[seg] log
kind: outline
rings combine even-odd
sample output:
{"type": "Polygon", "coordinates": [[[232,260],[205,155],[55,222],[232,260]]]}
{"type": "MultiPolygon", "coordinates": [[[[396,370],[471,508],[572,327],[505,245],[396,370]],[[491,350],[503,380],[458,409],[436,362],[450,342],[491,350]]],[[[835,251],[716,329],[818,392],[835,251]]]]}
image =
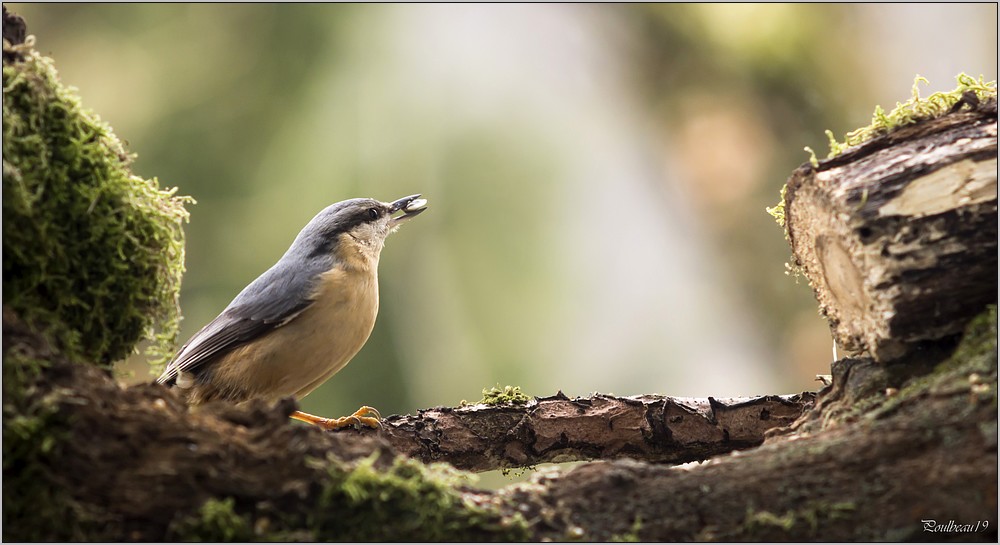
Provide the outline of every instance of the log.
{"type": "Polygon", "coordinates": [[[970,319],[997,300],[997,109],[995,97],[971,108],[896,130],[816,165],[802,165],[789,179],[785,196],[786,225],[795,265],[807,277],[839,347],[853,354],[867,353],[881,362],[897,359],[922,344],[958,334],[970,319]]]}

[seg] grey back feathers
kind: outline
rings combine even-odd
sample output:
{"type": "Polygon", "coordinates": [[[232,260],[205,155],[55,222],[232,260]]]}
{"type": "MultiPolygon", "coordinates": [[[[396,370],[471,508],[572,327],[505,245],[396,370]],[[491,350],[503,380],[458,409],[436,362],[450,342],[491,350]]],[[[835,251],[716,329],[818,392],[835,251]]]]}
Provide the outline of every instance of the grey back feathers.
{"type": "Polygon", "coordinates": [[[199,374],[206,364],[247,343],[285,324],[307,308],[313,302],[308,298],[314,293],[320,275],[335,266],[335,253],[338,235],[369,219],[369,210],[374,209],[385,212],[385,205],[373,199],[352,199],[328,206],[311,220],[298,234],[292,244],[278,262],[242,290],[223,312],[198,332],[184,345],[156,382],[171,385],[176,383],[181,372],[199,374]]]}

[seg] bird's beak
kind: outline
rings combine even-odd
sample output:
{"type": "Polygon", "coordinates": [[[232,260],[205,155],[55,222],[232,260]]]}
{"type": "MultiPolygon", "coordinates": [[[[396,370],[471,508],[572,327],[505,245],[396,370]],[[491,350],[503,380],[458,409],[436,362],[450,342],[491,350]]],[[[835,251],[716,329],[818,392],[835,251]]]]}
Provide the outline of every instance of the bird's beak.
{"type": "Polygon", "coordinates": [[[416,194],[395,201],[390,204],[390,212],[394,213],[402,210],[403,215],[394,216],[392,222],[394,225],[398,225],[404,221],[416,216],[425,210],[427,206],[427,199],[420,199],[421,194],[416,194]]]}

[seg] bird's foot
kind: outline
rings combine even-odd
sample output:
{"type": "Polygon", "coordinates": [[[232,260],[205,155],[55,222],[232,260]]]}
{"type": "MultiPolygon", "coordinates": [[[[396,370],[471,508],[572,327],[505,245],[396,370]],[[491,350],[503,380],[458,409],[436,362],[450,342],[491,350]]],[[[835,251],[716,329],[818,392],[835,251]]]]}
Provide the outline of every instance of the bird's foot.
{"type": "Polygon", "coordinates": [[[381,427],[381,414],[375,409],[368,406],[362,406],[360,409],[351,415],[339,418],[325,418],[298,411],[293,412],[289,417],[315,425],[325,430],[337,430],[351,426],[365,426],[376,429],[381,427]]]}

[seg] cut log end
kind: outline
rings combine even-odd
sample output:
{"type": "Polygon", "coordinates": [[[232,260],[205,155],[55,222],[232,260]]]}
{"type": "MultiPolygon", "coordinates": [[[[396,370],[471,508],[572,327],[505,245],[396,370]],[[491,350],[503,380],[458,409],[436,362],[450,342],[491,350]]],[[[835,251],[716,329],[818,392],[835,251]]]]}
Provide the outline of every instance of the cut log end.
{"type": "Polygon", "coordinates": [[[997,299],[997,133],[996,100],[992,100],[970,113],[953,114],[925,122],[869,142],[814,169],[804,165],[789,180],[785,203],[788,231],[796,263],[807,276],[838,345],[849,353],[868,353],[879,362],[897,359],[921,343],[942,339],[959,333],[966,322],[997,299]]]}

